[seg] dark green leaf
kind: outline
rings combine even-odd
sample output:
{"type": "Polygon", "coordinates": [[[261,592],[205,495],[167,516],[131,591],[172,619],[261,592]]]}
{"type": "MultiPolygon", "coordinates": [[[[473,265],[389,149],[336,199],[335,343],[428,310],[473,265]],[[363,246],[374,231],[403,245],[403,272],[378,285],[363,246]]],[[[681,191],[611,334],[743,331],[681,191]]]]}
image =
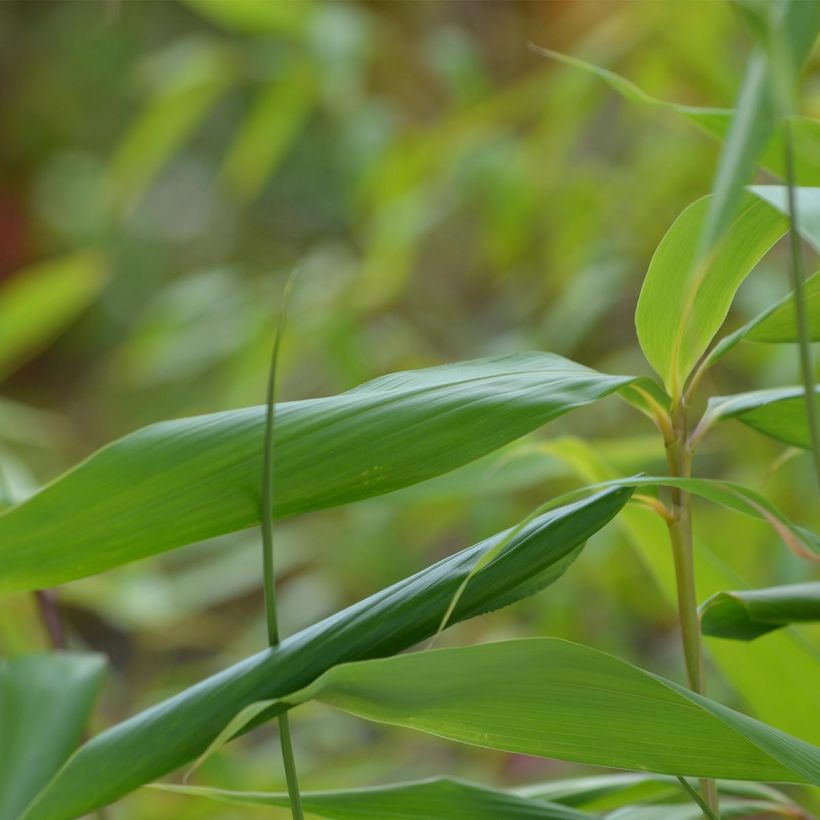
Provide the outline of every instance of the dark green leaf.
{"type": "MultiPolygon", "coordinates": [[[[275,453],[278,485],[275,514],[280,517],[355,501],[405,487],[446,472],[494,450],[574,408],[593,402],[633,382],[632,378],[605,375],[551,354],[531,353],[461,363],[384,376],[338,396],[279,404],[276,413],[275,453]]],[[[55,585],[176,547],[254,525],[259,519],[259,477],[261,473],[265,407],[253,408],[154,424],[107,446],[25,502],[0,516],[0,589],[29,589],[55,585]]]]}
{"type": "Polygon", "coordinates": [[[704,635],[748,641],[792,623],[820,621],[820,582],[808,582],[761,589],[721,592],[708,599],[701,607],[701,624],[704,635]]]}
{"type": "MultiPolygon", "coordinates": [[[[25,816],[29,820],[59,820],[86,813],[189,762],[202,753],[232,718],[252,703],[285,695],[306,685],[336,663],[396,653],[434,635],[455,592],[478,560],[507,536],[503,532],[410,577],[232,667],[102,733],[84,745],[51,782],[25,816]]],[[[629,499],[630,490],[618,489],[551,512],[531,522],[505,548],[503,552],[473,577],[454,612],[450,622],[463,620],[531,595],[556,580],[575,558],[585,540],[607,523],[629,499]]],[[[275,716],[276,708],[262,718],[275,716]]]]}

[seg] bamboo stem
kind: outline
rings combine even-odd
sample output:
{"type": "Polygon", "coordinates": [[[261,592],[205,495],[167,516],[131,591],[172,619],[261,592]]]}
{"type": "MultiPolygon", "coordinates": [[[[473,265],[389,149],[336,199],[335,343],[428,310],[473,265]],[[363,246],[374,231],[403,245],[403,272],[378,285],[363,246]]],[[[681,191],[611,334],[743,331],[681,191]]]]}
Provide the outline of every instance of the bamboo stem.
{"type": "MultiPolygon", "coordinates": [[[[705,694],[705,681],[702,644],[698,611],[694,566],[690,494],[678,488],[671,488],[671,516],[667,523],[674,564],[679,617],[684,657],[689,687],[698,694],[705,694]]],[[[686,405],[683,399],[673,411],[672,417],[674,437],[666,441],[668,469],[671,476],[685,478],[691,477],[692,452],[687,442],[688,424],[686,405]]],[[[716,785],[713,780],[701,779],[700,784],[705,803],[714,814],[720,816],[716,785]]]]}

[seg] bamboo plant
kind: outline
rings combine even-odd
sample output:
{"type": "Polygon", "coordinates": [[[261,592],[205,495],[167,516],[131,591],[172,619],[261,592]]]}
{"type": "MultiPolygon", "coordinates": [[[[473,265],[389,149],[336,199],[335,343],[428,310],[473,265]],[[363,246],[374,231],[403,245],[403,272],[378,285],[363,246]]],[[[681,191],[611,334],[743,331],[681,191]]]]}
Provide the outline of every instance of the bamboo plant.
{"type": "Polygon", "coordinates": [[[234,738],[274,718],[279,722],[290,793],[235,792],[180,783],[157,787],[240,806],[279,806],[327,818],[527,818],[642,817],[801,816],[802,809],[772,784],[820,785],[820,747],[709,699],[701,633],[747,642],[792,623],[818,619],[818,584],[723,592],[702,602],[696,585],[693,496],[766,522],[785,547],[809,562],[820,557],[820,538],[747,486],[697,475],[697,447],[717,426],[732,420],[817,458],[817,390],[813,384],[810,342],[820,339],[819,277],[802,280],[801,240],[820,250],[820,189],[799,185],[805,133],[820,134],[820,123],[803,118],[797,131],[783,120],[794,112],[783,102],[820,29],[820,2],[784,2],[744,7],[760,37],[733,113],[688,109],[651,99],[616,74],[568,60],[599,75],[627,98],[677,112],[724,141],[712,192],[688,206],[669,227],[649,265],[635,314],[638,342],[657,378],[605,374],[548,352],[520,353],[383,376],[337,396],[275,404],[272,371],[267,405],[155,424],[115,441],[0,516],[0,591],[41,591],[188,544],[263,523],[269,647],[81,743],[106,664],[99,654],[60,650],[1,663],[0,677],[0,819],[66,820],[92,812],[212,754],[234,738]],[[664,475],[616,476],[600,473],[571,495],[550,500],[510,529],[462,550],[293,635],[280,640],[274,603],[272,520],[342,505],[418,484],[487,455],[559,417],[615,395],[654,423],[669,468],[664,475]],[[637,507],[663,520],[672,552],[686,686],[584,645],[543,637],[405,653],[451,625],[537,594],[561,579],[591,536],[614,521],[629,526],[637,507]],[[636,772],[502,789],[447,778],[322,792],[300,789],[288,721],[299,721],[298,706],[311,700],[324,702],[365,719],[421,731],[455,742],[636,772]],[[703,376],[739,343],[795,344],[800,351],[804,384],[727,396],[704,396],[703,376]],[[732,334],[717,338],[740,284],[787,233],[791,237],[792,293],[732,334]],[[760,164],[783,176],[781,185],[749,185],[760,164]]]}

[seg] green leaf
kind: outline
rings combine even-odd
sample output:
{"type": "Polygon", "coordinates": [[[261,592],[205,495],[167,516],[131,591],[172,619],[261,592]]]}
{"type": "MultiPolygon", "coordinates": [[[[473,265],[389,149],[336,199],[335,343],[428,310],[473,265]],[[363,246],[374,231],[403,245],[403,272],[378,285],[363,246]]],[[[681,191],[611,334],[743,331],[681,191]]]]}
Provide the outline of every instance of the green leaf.
{"type": "Polygon", "coordinates": [[[58,652],[18,657],[11,661],[0,660],[0,820],[16,820],[29,802],[52,776],[80,741],[101,686],[105,671],[105,659],[101,654],[58,652]]]}
{"type": "Polygon", "coordinates": [[[820,749],[603,652],[559,639],[531,638],[461,648],[435,650],[335,666],[309,686],[283,699],[292,706],[315,699],[369,720],[421,730],[448,739],[499,750],[605,766],[687,776],[820,784],[820,749]]]}
{"type": "Polygon", "coordinates": [[[807,582],[761,589],[721,592],[709,598],[701,607],[701,624],[703,634],[716,637],[748,641],[792,623],[820,621],[820,582],[807,582]]]}
{"type": "Polygon", "coordinates": [[[603,481],[567,492],[546,503],[542,509],[546,509],[594,491],[622,487],[638,488],[643,487],[674,487],[718,504],[727,508],[768,522],[791,550],[802,557],[816,560],[820,553],[820,536],[792,522],[775,505],[759,494],[742,484],[723,480],[660,476],[633,476],[603,481]]]}
{"type": "Polygon", "coordinates": [[[636,327],[642,351],[673,396],[679,395],[687,378],[724,321],[738,287],[762,257],[787,230],[788,219],[776,210],[748,195],[743,206],[713,254],[693,272],[699,238],[703,231],[710,198],[702,198],[686,208],[670,227],[653,256],[640,293],[636,313],[636,327]]]}
{"type": "MultiPolygon", "coordinates": [[[[623,98],[630,102],[670,113],[683,118],[710,136],[720,141],[725,139],[730,130],[734,113],[733,109],[726,109],[684,105],[654,97],[623,76],[604,68],[577,58],[543,48],[534,48],[536,52],[599,77],[623,98]]],[[[794,152],[796,177],[799,183],[805,185],[816,185],[820,183],[820,120],[799,116],[789,117],[791,128],[794,152]]],[[[778,123],[772,136],[768,139],[760,157],[760,164],[781,177],[785,177],[783,134],[782,123],[778,123]]]]}
{"type": "MultiPolygon", "coordinates": [[[[596,816],[577,810],[540,800],[528,799],[500,790],[477,785],[456,779],[443,777],[433,779],[374,787],[321,792],[302,792],[303,806],[310,814],[335,820],[419,820],[497,820],[501,818],[528,820],[580,820],[596,816]]],[[[237,805],[278,806],[286,807],[290,804],[287,794],[273,794],[257,792],[244,792],[189,786],[162,785],[155,787],[165,791],[211,799],[237,805]]]]}
{"type": "MultiPolygon", "coordinates": [[[[755,391],[729,396],[711,398],[699,427],[704,432],[717,422],[728,419],[736,419],[758,431],[790,445],[806,449],[811,447],[806,406],[806,399],[803,387],[789,387],[755,391]]],[[[820,387],[816,387],[816,396],[820,396],[820,387]]]]}
{"type": "MultiPolygon", "coordinates": [[[[496,449],[572,409],[600,399],[633,381],[627,377],[603,375],[555,355],[532,353],[473,361],[384,376],[338,396],[278,404],[275,446],[278,486],[275,514],[280,517],[346,503],[392,491],[447,472],[496,449]]],[[[251,526],[259,521],[259,477],[261,473],[265,407],[253,408],[155,424],[112,443],[14,509],[0,516],[0,589],[31,589],[54,585],[200,540],[251,526]]]]}
{"type": "MultiPolygon", "coordinates": [[[[283,69],[275,81],[262,89],[233,141],[221,171],[222,180],[228,189],[241,200],[248,201],[256,197],[273,174],[305,123],[316,101],[317,84],[314,67],[308,60],[298,60],[283,69]]],[[[256,3],[257,8],[265,5],[256,3]]]]}
{"type": "MultiPolygon", "coordinates": [[[[631,806],[625,807],[608,815],[607,820],[703,820],[704,814],[700,807],[694,803],[684,805],[673,805],[663,804],[652,806],[631,806]]],[[[789,807],[785,807],[780,804],[761,801],[733,800],[720,800],[720,817],[724,820],[731,818],[769,817],[775,816],[800,817],[804,814],[800,809],[796,812],[789,807]]]]}
{"type": "Polygon", "coordinates": [[[128,129],[109,164],[108,181],[114,206],[126,211],[140,199],[166,164],[184,144],[233,81],[233,69],[228,53],[220,46],[202,38],[190,38],[179,42],[160,56],[154,68],[158,86],[142,111],[128,129]]]}
{"type": "MultiPolygon", "coordinates": [[[[25,815],[26,820],[60,820],[92,811],[198,757],[238,713],[253,703],[283,696],[306,685],[336,663],[397,653],[433,636],[452,597],[476,562],[508,534],[501,533],[434,565],[297,634],[98,735],[83,746],[50,783],[25,815]]],[[[502,553],[475,575],[450,619],[453,623],[507,605],[536,592],[554,582],[574,560],[585,540],[609,521],[625,504],[631,492],[620,488],[548,513],[533,521],[508,544],[502,553]]],[[[259,718],[273,718],[279,706],[259,718]]]]}
{"type": "Polygon", "coordinates": [[[230,30],[251,34],[273,34],[300,31],[308,20],[313,9],[313,3],[308,0],[297,2],[259,2],[259,0],[184,0],[185,4],[207,19],[230,30]]]}
{"type": "MultiPolygon", "coordinates": [[[[527,798],[538,798],[597,812],[607,811],[637,802],[655,802],[684,797],[678,778],[673,776],[641,773],[618,773],[550,781],[516,788],[514,793],[527,798]]],[[[764,801],[789,806],[793,805],[785,795],[771,787],[756,783],[728,780],[718,780],[717,785],[720,796],[732,796],[764,801]]]]}
{"type": "Polygon", "coordinates": [[[107,278],[107,273],[101,256],[93,252],[80,252],[42,262],[18,272],[0,289],[0,377],[8,374],[38,353],[91,303],[103,286],[107,278]]]}
{"type": "MultiPolygon", "coordinates": [[[[805,637],[790,630],[782,630],[763,641],[745,644],[729,641],[710,642],[707,649],[719,672],[734,688],[756,716],[793,733],[808,733],[808,737],[820,737],[820,688],[805,686],[806,681],[814,678],[818,665],[818,652],[805,637]],[[777,669],[777,674],[761,674],[761,670],[777,669]],[[790,693],[788,698],[783,697],[784,690],[790,693]]],[[[669,543],[666,525],[655,512],[637,505],[629,505],[618,515],[617,523],[668,601],[667,617],[673,618],[676,611],[676,575],[670,550],[662,547],[669,543]]],[[[602,451],[577,438],[564,438],[547,442],[551,453],[573,467],[584,482],[598,482],[617,476],[617,472],[603,458],[602,451]]],[[[698,589],[704,598],[723,590],[749,586],[710,545],[700,539],[694,551],[698,589]]]]}
{"type": "MultiPolygon", "coordinates": [[[[708,355],[708,364],[712,365],[740,342],[745,340],[764,343],[793,343],[798,341],[798,334],[794,302],[794,292],[792,291],[781,299],[737,330],[722,339],[708,355]]],[[[811,341],[820,341],[820,271],[807,278],[804,284],[804,295],[811,341]]]]}

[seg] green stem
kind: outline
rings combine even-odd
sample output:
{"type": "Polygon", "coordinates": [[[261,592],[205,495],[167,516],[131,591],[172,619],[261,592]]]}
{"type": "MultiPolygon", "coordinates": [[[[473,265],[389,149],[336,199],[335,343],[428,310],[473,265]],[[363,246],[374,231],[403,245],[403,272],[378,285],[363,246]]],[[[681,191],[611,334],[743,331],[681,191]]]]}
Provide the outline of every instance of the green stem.
{"type": "MultiPolygon", "coordinates": [[[[268,642],[272,648],[279,643],[279,635],[276,600],[273,526],[274,478],[273,439],[275,416],[275,392],[278,357],[294,275],[291,275],[286,283],[269,371],[266,396],[266,421],[263,454],[263,470],[261,502],[263,561],[263,578],[268,642]]],[[[287,711],[278,717],[280,742],[292,816],[296,820],[304,818],[288,716],[287,711]]]]}
{"type": "MultiPolygon", "coordinates": [[[[670,514],[667,524],[674,563],[679,617],[685,663],[689,687],[698,694],[705,694],[705,678],[703,668],[703,657],[694,568],[690,494],[672,487],[670,514]]],[[[687,441],[687,415],[685,402],[681,401],[672,412],[673,437],[666,441],[667,458],[670,476],[686,478],[691,477],[692,453],[687,441]]],[[[705,803],[715,815],[719,812],[715,781],[703,779],[699,782],[705,803]]]]}
{"type": "Polygon", "coordinates": [[[820,422],[818,418],[818,402],[815,394],[809,324],[804,291],[804,280],[803,265],[798,228],[798,211],[795,193],[792,140],[790,120],[786,118],[783,122],[783,133],[790,227],[789,234],[790,258],[790,269],[793,287],[801,373],[804,386],[807,416],[815,474],[818,485],[820,488],[820,422]]]}

